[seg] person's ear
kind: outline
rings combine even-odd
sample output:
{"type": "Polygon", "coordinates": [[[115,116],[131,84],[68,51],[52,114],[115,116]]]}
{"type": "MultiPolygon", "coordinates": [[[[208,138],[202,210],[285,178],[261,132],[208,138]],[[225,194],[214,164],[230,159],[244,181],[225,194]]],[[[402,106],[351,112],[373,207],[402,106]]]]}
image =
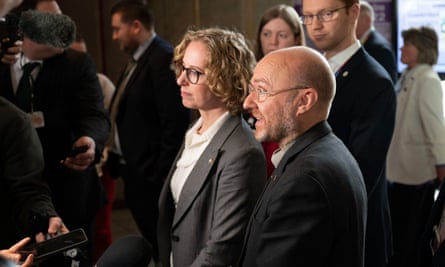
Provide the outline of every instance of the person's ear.
{"type": "Polygon", "coordinates": [[[317,91],[313,88],[306,88],[308,89],[303,89],[298,93],[299,95],[295,98],[297,102],[297,107],[296,116],[301,115],[311,110],[315,105],[318,101],[318,95],[317,91]]]}
{"type": "Polygon", "coordinates": [[[134,34],[139,34],[142,30],[143,26],[141,22],[142,21],[137,20],[133,20],[131,23],[131,27],[132,31],[134,34]]]}
{"type": "Polygon", "coordinates": [[[353,19],[354,23],[357,20],[360,13],[360,7],[358,3],[356,3],[352,5],[349,10],[353,19]]]}

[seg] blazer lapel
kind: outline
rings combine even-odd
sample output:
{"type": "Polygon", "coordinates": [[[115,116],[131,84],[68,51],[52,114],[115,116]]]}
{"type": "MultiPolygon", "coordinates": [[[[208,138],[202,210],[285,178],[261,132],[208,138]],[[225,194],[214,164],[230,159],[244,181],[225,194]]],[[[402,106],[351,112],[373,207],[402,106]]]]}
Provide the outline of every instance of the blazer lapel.
{"type": "Polygon", "coordinates": [[[287,164],[291,160],[312,143],[332,131],[330,127],[326,121],[324,121],[319,123],[312,128],[307,132],[300,137],[298,139],[286,153],[275,170],[273,172],[269,178],[269,180],[263,192],[260,196],[256,204],[252,214],[255,215],[258,211],[262,204],[269,199],[268,195],[277,183],[282,175],[287,164]]]}
{"type": "Polygon", "coordinates": [[[347,60],[341,68],[337,71],[336,76],[336,87],[337,91],[341,90],[342,87],[343,89],[343,84],[351,78],[354,74],[354,70],[358,69],[359,64],[360,65],[363,58],[364,52],[363,47],[361,47],[351,58],[347,60]]]}
{"type": "Polygon", "coordinates": [[[302,135],[292,146],[285,154],[277,167],[268,179],[263,191],[259,197],[256,204],[254,208],[247,227],[242,249],[239,263],[241,264],[243,262],[252,225],[253,219],[263,205],[266,205],[270,198],[271,193],[276,185],[278,184],[286,166],[291,159],[292,159],[308,146],[316,140],[327,134],[331,132],[331,128],[326,121],[324,121],[319,123],[312,128],[307,132],[302,135]]]}
{"type": "Polygon", "coordinates": [[[190,207],[204,185],[206,180],[209,179],[212,168],[215,166],[219,159],[221,148],[227,139],[241,122],[241,118],[238,116],[231,116],[221,127],[208,145],[195,165],[183,187],[178,203],[173,221],[172,228],[176,226],[181,219],[187,212],[190,207]]]}
{"type": "Polygon", "coordinates": [[[135,81],[136,77],[140,77],[139,76],[142,71],[147,69],[147,66],[150,56],[149,56],[151,52],[157,44],[156,45],[157,39],[159,37],[155,37],[152,42],[146,49],[138,60],[137,64],[126,85],[124,89],[123,95],[121,99],[121,100],[130,92],[126,89],[131,87],[132,85],[135,81]]]}

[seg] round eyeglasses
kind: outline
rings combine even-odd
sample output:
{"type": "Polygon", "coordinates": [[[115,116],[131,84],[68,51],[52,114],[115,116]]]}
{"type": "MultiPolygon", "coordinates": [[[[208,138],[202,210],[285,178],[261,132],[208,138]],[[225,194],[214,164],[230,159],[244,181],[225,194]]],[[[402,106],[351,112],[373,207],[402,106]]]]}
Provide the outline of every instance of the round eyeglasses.
{"type": "Polygon", "coordinates": [[[197,84],[201,75],[205,75],[204,73],[195,69],[191,68],[186,68],[185,66],[181,65],[180,68],[181,73],[185,71],[187,80],[191,83],[193,84],[197,84]]]}
{"type": "Polygon", "coordinates": [[[256,88],[251,85],[249,85],[249,94],[255,93],[258,102],[263,102],[269,97],[277,95],[281,93],[287,92],[293,90],[299,90],[311,88],[307,86],[296,86],[291,88],[280,90],[266,90],[260,87],[258,88],[256,88]]]}

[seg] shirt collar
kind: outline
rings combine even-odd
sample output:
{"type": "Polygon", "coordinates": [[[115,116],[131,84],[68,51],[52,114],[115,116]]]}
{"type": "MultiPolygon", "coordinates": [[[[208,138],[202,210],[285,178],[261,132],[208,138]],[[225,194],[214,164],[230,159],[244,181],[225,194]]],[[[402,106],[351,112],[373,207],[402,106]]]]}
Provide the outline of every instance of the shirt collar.
{"type": "Polygon", "coordinates": [[[19,60],[17,60],[15,64],[19,67],[17,68],[23,69],[23,67],[25,64],[32,63],[36,63],[43,64],[43,60],[31,60],[27,58],[24,54],[21,54],[19,60]]]}
{"type": "Polygon", "coordinates": [[[363,45],[367,40],[368,39],[370,34],[374,31],[374,27],[369,28],[365,33],[363,33],[360,39],[360,43],[363,45]]]}
{"type": "Polygon", "coordinates": [[[193,126],[194,127],[190,128],[186,134],[185,141],[185,146],[186,148],[197,143],[207,141],[212,139],[213,137],[219,130],[225,122],[229,119],[230,113],[227,111],[220,116],[205,132],[201,134],[197,134],[198,129],[202,126],[202,117],[199,118],[193,126]]]}
{"type": "Polygon", "coordinates": [[[352,45],[340,52],[335,55],[329,59],[328,58],[328,62],[333,72],[336,73],[360,48],[361,46],[360,41],[356,40],[352,45]]]}
{"type": "Polygon", "coordinates": [[[145,51],[150,45],[152,43],[156,36],[156,34],[154,31],[151,36],[143,43],[139,46],[133,54],[133,59],[136,61],[140,60],[139,59],[145,51]]]}
{"type": "Polygon", "coordinates": [[[295,142],[296,141],[294,141],[287,144],[282,148],[279,148],[273,152],[271,159],[271,161],[275,167],[276,168],[277,168],[280,162],[284,156],[285,154],[295,142]]]}

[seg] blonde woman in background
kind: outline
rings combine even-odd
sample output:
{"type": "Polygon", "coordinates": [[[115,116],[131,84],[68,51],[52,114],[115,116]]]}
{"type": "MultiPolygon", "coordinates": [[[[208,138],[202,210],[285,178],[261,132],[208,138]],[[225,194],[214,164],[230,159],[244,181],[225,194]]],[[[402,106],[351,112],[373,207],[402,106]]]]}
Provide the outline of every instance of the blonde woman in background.
{"type": "MultiPolygon", "coordinates": [[[[395,267],[401,266],[406,267],[415,266],[420,237],[424,229],[434,201],[434,192],[438,182],[445,178],[445,125],[443,113],[442,90],[439,76],[431,67],[437,63],[438,53],[438,37],[435,31],[429,27],[409,28],[402,32],[404,43],[401,49],[401,61],[407,66],[396,85],[396,89],[398,92],[395,129],[388,153],[387,160],[387,176],[390,182],[389,191],[389,197],[393,227],[394,245],[394,254],[389,265],[395,267]]],[[[437,240],[439,244],[444,238],[442,234],[441,240],[437,240]]]]}

